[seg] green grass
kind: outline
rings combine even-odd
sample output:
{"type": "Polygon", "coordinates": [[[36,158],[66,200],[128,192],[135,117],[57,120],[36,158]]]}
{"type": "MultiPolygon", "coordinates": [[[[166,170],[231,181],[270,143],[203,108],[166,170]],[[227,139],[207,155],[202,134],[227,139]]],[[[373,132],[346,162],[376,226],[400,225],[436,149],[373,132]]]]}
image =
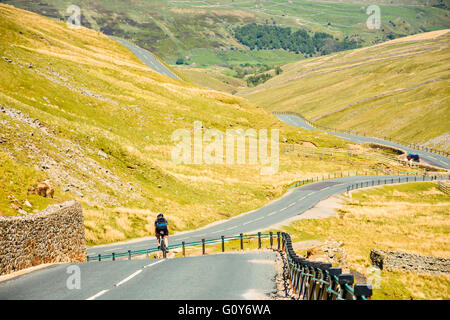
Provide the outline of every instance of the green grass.
{"type": "MultiPolygon", "coordinates": [[[[266,3],[241,0],[230,1],[226,0],[211,0],[199,2],[168,2],[160,0],[150,0],[134,1],[132,5],[122,1],[107,1],[57,0],[36,2],[30,1],[10,0],[4,2],[57,19],[63,19],[67,7],[72,4],[80,6],[83,16],[83,25],[93,29],[123,37],[157,54],[170,63],[174,63],[178,57],[197,55],[192,61],[196,63],[214,65],[220,60],[249,61],[253,60],[244,47],[233,38],[233,30],[235,26],[252,22],[265,23],[273,23],[294,28],[305,28],[309,30],[332,33],[335,37],[355,36],[360,38],[367,44],[383,41],[391,34],[396,37],[450,27],[450,19],[446,10],[424,5],[419,6],[413,1],[386,1],[379,3],[382,16],[382,29],[377,31],[368,30],[366,26],[367,16],[364,9],[373,3],[343,3],[339,1],[296,1],[274,0],[266,3]],[[198,54],[198,49],[207,49],[209,53],[198,54]],[[231,52],[230,48],[242,50],[231,52]]],[[[281,55],[271,57],[278,65],[286,60],[286,56],[281,55]]]]}

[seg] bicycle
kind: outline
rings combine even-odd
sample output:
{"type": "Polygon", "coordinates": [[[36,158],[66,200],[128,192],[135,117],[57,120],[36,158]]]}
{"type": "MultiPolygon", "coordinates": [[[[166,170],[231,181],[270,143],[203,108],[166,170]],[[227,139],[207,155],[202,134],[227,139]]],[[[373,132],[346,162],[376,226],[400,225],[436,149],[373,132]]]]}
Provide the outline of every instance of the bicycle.
{"type": "Polygon", "coordinates": [[[163,253],[163,258],[166,258],[168,250],[168,248],[166,248],[166,245],[164,237],[164,231],[162,230],[159,231],[160,235],[160,249],[163,253]]]}

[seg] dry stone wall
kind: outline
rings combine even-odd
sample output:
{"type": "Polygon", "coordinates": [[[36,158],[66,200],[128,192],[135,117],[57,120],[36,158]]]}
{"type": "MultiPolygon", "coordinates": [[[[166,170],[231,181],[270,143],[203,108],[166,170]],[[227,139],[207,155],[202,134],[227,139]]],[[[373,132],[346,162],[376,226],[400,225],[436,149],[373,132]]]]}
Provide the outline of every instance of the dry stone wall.
{"type": "Polygon", "coordinates": [[[40,213],[21,216],[7,217],[0,216],[0,275],[10,273],[33,266],[45,263],[72,262],[82,262],[86,261],[86,248],[83,213],[81,205],[75,201],[69,201],[61,204],[50,206],[40,213]]]}
{"type": "Polygon", "coordinates": [[[372,249],[370,255],[371,260],[374,265],[381,269],[391,270],[395,269],[412,270],[420,272],[430,273],[434,274],[439,273],[450,273],[450,259],[448,258],[425,256],[403,252],[388,251],[377,249],[372,249]]]}

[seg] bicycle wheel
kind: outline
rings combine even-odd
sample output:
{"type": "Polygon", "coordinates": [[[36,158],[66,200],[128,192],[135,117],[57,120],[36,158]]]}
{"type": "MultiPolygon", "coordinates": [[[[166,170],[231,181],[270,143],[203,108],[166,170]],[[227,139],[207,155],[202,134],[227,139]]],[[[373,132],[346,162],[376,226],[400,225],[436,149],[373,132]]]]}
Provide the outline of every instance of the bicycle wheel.
{"type": "Polygon", "coordinates": [[[160,242],[160,244],[161,250],[163,254],[163,258],[166,258],[167,251],[165,241],[163,237],[160,242]]]}

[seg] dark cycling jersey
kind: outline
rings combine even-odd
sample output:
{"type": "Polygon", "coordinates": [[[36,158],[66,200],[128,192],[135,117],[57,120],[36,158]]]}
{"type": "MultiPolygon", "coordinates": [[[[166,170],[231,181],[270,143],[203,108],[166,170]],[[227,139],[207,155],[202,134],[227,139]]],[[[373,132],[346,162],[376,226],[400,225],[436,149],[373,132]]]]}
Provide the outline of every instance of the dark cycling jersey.
{"type": "Polygon", "coordinates": [[[165,235],[168,235],[168,221],[164,218],[158,218],[155,222],[155,227],[158,233],[162,230],[163,230],[165,235]]]}

